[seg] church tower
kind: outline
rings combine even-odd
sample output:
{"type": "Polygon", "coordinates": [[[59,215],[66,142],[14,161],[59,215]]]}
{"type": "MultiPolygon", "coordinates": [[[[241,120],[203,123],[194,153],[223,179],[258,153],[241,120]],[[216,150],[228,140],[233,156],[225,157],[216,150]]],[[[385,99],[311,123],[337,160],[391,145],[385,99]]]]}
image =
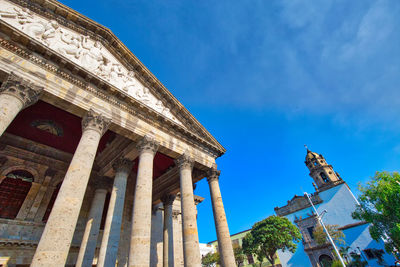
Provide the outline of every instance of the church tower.
{"type": "Polygon", "coordinates": [[[336,184],[336,182],[341,180],[340,176],[334,171],[332,166],[327,163],[325,159],[322,155],[311,151],[307,147],[307,153],[305,163],[310,172],[309,174],[313,179],[315,183],[317,188],[320,189],[330,185],[336,184]]]}

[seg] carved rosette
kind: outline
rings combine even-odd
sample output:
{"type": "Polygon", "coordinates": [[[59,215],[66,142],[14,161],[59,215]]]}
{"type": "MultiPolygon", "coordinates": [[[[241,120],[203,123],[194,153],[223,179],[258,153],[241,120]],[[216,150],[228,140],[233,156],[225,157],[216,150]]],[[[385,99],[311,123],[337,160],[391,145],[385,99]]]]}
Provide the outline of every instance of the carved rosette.
{"type": "Polygon", "coordinates": [[[209,183],[216,180],[217,182],[219,179],[220,173],[221,171],[214,168],[212,168],[208,171],[207,176],[207,180],[209,183]]]}
{"type": "Polygon", "coordinates": [[[150,152],[154,154],[157,152],[159,145],[159,144],[153,137],[146,135],[137,143],[137,147],[140,153],[146,152],[150,152]]]}
{"type": "Polygon", "coordinates": [[[125,158],[121,157],[113,162],[112,166],[115,172],[124,172],[129,174],[131,172],[134,162],[125,158]]]}
{"type": "Polygon", "coordinates": [[[176,195],[168,194],[161,197],[162,204],[163,202],[164,207],[167,206],[172,205],[172,204],[174,201],[176,197],[176,195]]]}
{"type": "Polygon", "coordinates": [[[178,159],[175,160],[175,164],[181,169],[185,169],[187,168],[192,169],[194,164],[194,160],[189,154],[185,152],[185,153],[181,155],[178,159]]]}
{"type": "Polygon", "coordinates": [[[0,94],[6,94],[11,95],[19,99],[23,104],[23,109],[37,102],[38,101],[43,90],[43,87],[38,86],[17,76],[13,73],[10,73],[5,81],[0,88],[0,94]]]}
{"type": "Polygon", "coordinates": [[[111,120],[107,118],[102,115],[95,112],[91,109],[90,109],[83,118],[82,121],[82,130],[84,131],[88,129],[91,129],[97,131],[102,135],[106,132],[111,121],[111,120]]]}

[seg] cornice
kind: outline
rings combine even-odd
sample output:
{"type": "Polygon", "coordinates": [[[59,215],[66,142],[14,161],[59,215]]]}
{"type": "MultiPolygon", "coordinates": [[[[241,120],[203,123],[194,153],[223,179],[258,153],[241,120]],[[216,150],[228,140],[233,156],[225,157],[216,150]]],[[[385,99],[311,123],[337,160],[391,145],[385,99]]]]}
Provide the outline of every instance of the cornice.
{"type": "MultiPolygon", "coordinates": [[[[196,133],[188,131],[188,136],[202,135],[209,141],[203,140],[211,144],[219,157],[227,151],[205,128],[173,95],[144,65],[112,32],[111,30],[97,23],[74,10],[54,0],[7,0],[27,8],[44,17],[55,20],[59,23],[78,32],[89,36],[96,40],[100,41],[115,57],[129,69],[134,70],[138,75],[139,80],[148,86],[152,93],[167,102],[166,106],[172,106],[174,109],[174,115],[185,125],[194,129],[196,133]]],[[[121,92],[116,91],[116,94],[123,94],[121,92]]]]}
{"type": "MultiPolygon", "coordinates": [[[[39,57],[38,55],[22,45],[11,40],[0,37],[0,47],[12,52],[25,59],[57,75],[71,83],[93,94],[97,97],[137,117],[155,127],[175,136],[215,157],[221,156],[223,153],[212,144],[184,128],[166,117],[159,115],[151,109],[140,103],[136,100],[127,96],[123,92],[119,92],[116,88],[111,85],[107,85],[102,82],[98,83],[103,88],[98,88],[94,87],[93,80],[87,81],[82,78],[77,78],[76,73],[85,71],[74,63],[69,62],[75,70],[73,74],[65,68],[66,66],[61,67],[43,57],[39,57]]],[[[53,62],[58,56],[46,49],[45,56],[52,59],[53,62]]],[[[45,48],[42,45],[34,40],[28,40],[33,43],[29,45],[32,47],[40,47],[44,52],[45,48]]],[[[3,23],[0,23],[1,29],[7,26],[3,23]]],[[[65,59],[59,59],[61,63],[69,60],[65,59]]],[[[18,33],[18,38],[23,38],[22,34],[18,33]]]]}

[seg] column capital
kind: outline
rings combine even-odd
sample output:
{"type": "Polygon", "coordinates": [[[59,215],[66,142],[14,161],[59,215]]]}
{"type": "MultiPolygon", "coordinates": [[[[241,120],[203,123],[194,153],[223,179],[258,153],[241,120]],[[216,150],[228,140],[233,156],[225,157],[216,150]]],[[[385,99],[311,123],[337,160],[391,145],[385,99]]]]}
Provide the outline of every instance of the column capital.
{"type": "Polygon", "coordinates": [[[38,86],[30,82],[19,77],[12,72],[8,76],[5,82],[1,85],[0,89],[0,93],[5,94],[11,95],[19,99],[23,104],[23,109],[37,102],[38,101],[43,90],[43,87],[38,86]]]}
{"type": "Polygon", "coordinates": [[[180,157],[175,160],[175,164],[181,169],[188,168],[192,169],[194,164],[194,160],[186,151],[185,153],[180,156],[180,157]]]}
{"type": "Polygon", "coordinates": [[[145,152],[150,152],[154,154],[157,152],[159,145],[159,143],[152,137],[148,135],[146,135],[137,143],[137,147],[140,153],[145,152]]]}
{"type": "Polygon", "coordinates": [[[89,182],[90,183],[90,187],[94,189],[93,190],[97,191],[98,190],[105,190],[108,192],[112,186],[112,180],[108,177],[104,176],[100,176],[96,178],[91,178],[89,182]]]}
{"type": "Polygon", "coordinates": [[[207,181],[209,182],[217,180],[218,182],[220,174],[221,171],[215,168],[211,168],[207,173],[207,181]]]}
{"type": "Polygon", "coordinates": [[[176,195],[170,194],[165,194],[167,195],[163,195],[161,198],[162,204],[163,202],[164,207],[169,205],[173,205],[172,204],[174,201],[176,197],[176,195]]]}
{"type": "Polygon", "coordinates": [[[97,113],[92,109],[90,109],[85,115],[82,119],[82,130],[84,131],[87,129],[92,129],[99,132],[102,136],[106,131],[111,121],[111,120],[98,113],[97,113]]]}
{"type": "Polygon", "coordinates": [[[115,172],[121,171],[125,172],[129,174],[131,171],[134,164],[134,162],[128,159],[122,157],[120,158],[119,158],[113,162],[112,166],[115,172]]]}

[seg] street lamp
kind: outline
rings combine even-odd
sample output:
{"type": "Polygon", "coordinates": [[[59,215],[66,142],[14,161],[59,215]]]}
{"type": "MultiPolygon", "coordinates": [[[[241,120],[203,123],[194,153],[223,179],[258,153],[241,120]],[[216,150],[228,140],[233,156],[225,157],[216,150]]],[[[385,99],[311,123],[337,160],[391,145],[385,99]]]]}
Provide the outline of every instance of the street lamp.
{"type": "Polygon", "coordinates": [[[330,234],[326,228],[322,220],[322,216],[328,211],[324,210],[320,215],[316,209],[308,193],[306,192],[304,192],[304,194],[307,198],[314,211],[317,216],[317,218],[322,227],[326,234],[336,253],[343,267],[347,267],[346,266],[344,262],[343,259],[340,254],[330,234]]]}

